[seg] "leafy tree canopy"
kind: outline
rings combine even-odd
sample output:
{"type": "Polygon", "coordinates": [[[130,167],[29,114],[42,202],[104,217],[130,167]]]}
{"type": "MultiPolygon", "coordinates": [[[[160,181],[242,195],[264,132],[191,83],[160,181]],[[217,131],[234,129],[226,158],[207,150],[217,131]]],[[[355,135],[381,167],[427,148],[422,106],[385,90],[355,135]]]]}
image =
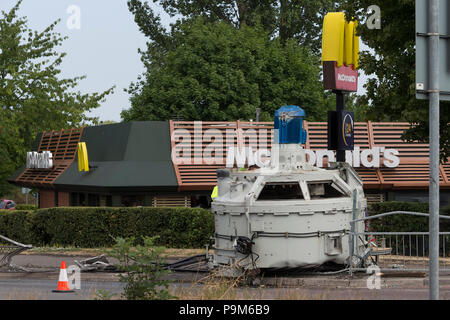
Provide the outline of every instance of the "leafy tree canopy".
{"type": "MultiPolygon", "coordinates": [[[[282,44],[289,39],[295,39],[299,45],[309,46],[315,54],[320,54],[322,21],[326,13],[330,11],[335,11],[338,5],[336,1],[328,0],[269,0],[265,1],[255,0],[153,0],[154,3],[159,3],[171,17],[178,17],[177,24],[198,17],[202,17],[209,22],[225,22],[239,28],[243,26],[253,26],[260,24],[266,32],[273,36],[279,37],[282,44]]],[[[159,18],[146,1],[138,0],[128,0],[129,9],[135,16],[135,20],[142,32],[158,45],[167,48],[170,44],[170,39],[165,29],[161,27],[159,18]]]]}
{"type": "MultiPolygon", "coordinates": [[[[148,91],[153,91],[153,97],[157,94],[158,85],[153,85],[151,79],[158,72],[175,70],[171,64],[175,60],[165,61],[166,57],[185,57],[178,48],[184,45],[182,38],[173,35],[177,33],[184,35],[188,33],[182,26],[189,21],[201,17],[205,23],[225,23],[244,33],[244,29],[256,27],[264,31],[264,41],[272,46],[271,41],[276,41],[282,56],[296,44],[301,47],[300,51],[310,48],[313,55],[320,56],[320,39],[323,17],[328,11],[346,11],[348,18],[355,17],[361,22],[366,20],[368,7],[375,4],[381,8],[381,30],[370,30],[364,23],[360,22],[358,31],[362,39],[371,49],[361,53],[360,66],[367,75],[371,76],[366,85],[366,95],[355,99],[354,95],[348,98],[347,109],[355,111],[359,121],[371,120],[378,121],[406,121],[414,124],[411,130],[406,131],[403,137],[409,141],[428,142],[429,131],[428,118],[428,102],[417,100],[415,96],[415,0],[345,0],[339,1],[317,0],[289,0],[271,1],[231,0],[194,1],[186,0],[153,0],[153,2],[161,4],[167,13],[178,18],[169,31],[162,27],[159,20],[147,2],[140,0],[128,0],[128,6],[142,32],[151,40],[146,51],[142,53],[142,59],[147,68],[146,79],[130,88],[132,95],[132,109],[123,113],[124,119],[133,119],[132,112],[137,117],[141,114],[155,114],[152,109],[145,110],[145,104],[152,103],[148,91]],[[179,52],[170,56],[169,52],[179,52]]],[[[442,160],[450,155],[450,134],[448,102],[441,102],[441,150],[442,160]]],[[[249,111],[258,101],[247,91],[248,97],[242,97],[243,101],[249,101],[245,108],[249,111]]],[[[272,111],[265,98],[260,97],[260,104],[268,118],[272,111]]],[[[321,105],[322,109],[314,107],[318,114],[329,108],[331,104],[330,99],[325,97],[326,102],[321,105]]],[[[198,119],[208,113],[188,113],[192,116],[185,119],[198,119]]],[[[320,96],[315,90],[307,93],[310,97],[320,96]]],[[[183,73],[176,72],[177,81],[182,81],[183,73]]],[[[289,99],[282,95],[277,97],[288,104],[289,99]]],[[[261,83],[256,83],[261,92],[265,92],[261,83]]],[[[316,116],[313,111],[311,119],[325,120],[316,116]]],[[[222,104],[218,103],[219,107],[213,107],[223,112],[222,104]]],[[[156,113],[158,119],[166,118],[168,114],[161,118],[160,113],[156,113]]],[[[248,113],[244,110],[240,117],[245,117],[248,113]]],[[[266,61],[269,65],[273,65],[269,57],[266,61]]],[[[213,110],[212,115],[223,116],[213,110]]],[[[170,105],[171,110],[177,110],[176,106],[170,105]]],[[[267,68],[273,72],[281,70],[267,68]]],[[[209,55],[202,62],[209,61],[209,55]]],[[[205,89],[209,83],[203,82],[205,89]]],[[[240,106],[241,101],[237,101],[236,106],[240,106]]],[[[304,96],[298,99],[302,103],[304,96]]],[[[230,113],[232,119],[236,114],[230,113]]],[[[247,78],[249,83],[254,79],[247,78]]],[[[202,57],[203,50],[198,56],[202,57]]]]}
{"type": "MultiPolygon", "coordinates": [[[[406,121],[415,124],[412,129],[405,132],[404,138],[410,141],[417,141],[428,142],[429,134],[429,101],[417,100],[415,96],[415,0],[361,0],[351,1],[347,0],[344,7],[348,16],[357,17],[359,21],[364,21],[367,16],[367,8],[371,5],[378,5],[381,10],[381,29],[368,29],[366,25],[360,24],[358,30],[361,38],[372,50],[367,50],[361,53],[360,65],[366,74],[373,77],[366,84],[367,93],[358,100],[357,104],[361,106],[367,106],[367,113],[368,119],[379,121],[406,121]]],[[[440,132],[441,158],[445,159],[450,156],[450,124],[449,102],[441,101],[440,116],[440,132]]]]}
{"type": "Polygon", "coordinates": [[[140,81],[131,85],[128,91],[131,95],[131,108],[122,112],[122,117],[125,121],[136,120],[163,120],[179,117],[188,120],[230,120],[255,118],[255,108],[262,108],[261,119],[270,120],[275,109],[285,104],[297,104],[305,108],[309,120],[326,120],[326,110],[333,108],[334,98],[323,90],[320,80],[320,35],[322,15],[334,5],[330,0],[291,1],[215,0],[209,1],[161,0],[161,4],[167,13],[178,18],[169,31],[162,27],[160,19],[146,1],[129,0],[128,5],[140,29],[149,39],[147,51],[141,52],[146,71],[140,81]]]}
{"type": "Polygon", "coordinates": [[[41,32],[33,31],[27,27],[27,18],[17,16],[21,0],[8,12],[2,11],[0,18],[0,116],[2,120],[0,130],[0,194],[5,194],[11,187],[5,182],[9,176],[25,162],[26,152],[30,150],[37,134],[43,131],[74,127],[79,126],[88,121],[96,122],[96,118],[86,117],[85,112],[98,107],[100,102],[113,90],[110,89],[102,93],[84,94],[75,91],[77,83],[85,77],[79,77],[68,79],[61,79],[59,67],[66,53],[59,53],[55,50],[65,39],[53,30],[59,21],[53,23],[41,32]]]}
{"type": "Polygon", "coordinates": [[[132,108],[121,113],[124,121],[139,120],[164,120],[179,116],[186,120],[223,120],[250,119],[254,118],[256,108],[262,108],[261,120],[271,120],[275,110],[286,104],[295,104],[305,108],[309,120],[324,120],[328,110],[334,107],[334,98],[325,95],[320,78],[320,60],[307,48],[298,46],[294,40],[288,40],[283,46],[278,38],[272,39],[259,24],[253,27],[244,26],[239,29],[225,22],[207,23],[204,18],[199,17],[179,25],[171,35],[172,43],[177,43],[175,48],[164,54],[164,63],[154,62],[149,56],[150,61],[147,65],[147,71],[142,81],[130,87],[132,108]]]}

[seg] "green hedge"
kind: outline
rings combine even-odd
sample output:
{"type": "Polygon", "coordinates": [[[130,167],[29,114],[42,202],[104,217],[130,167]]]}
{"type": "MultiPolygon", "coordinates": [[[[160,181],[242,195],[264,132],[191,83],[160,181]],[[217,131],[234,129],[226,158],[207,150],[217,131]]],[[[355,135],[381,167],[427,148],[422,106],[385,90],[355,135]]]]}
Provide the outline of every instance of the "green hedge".
{"type": "Polygon", "coordinates": [[[210,211],[198,208],[155,208],[151,207],[133,208],[68,208],[60,208],[42,209],[31,211],[23,211],[17,210],[0,213],[0,233],[17,241],[38,246],[48,246],[100,247],[111,246],[114,242],[114,237],[134,237],[140,242],[144,236],[160,236],[155,244],[175,248],[202,248],[207,243],[214,232],[214,218],[210,211]]]}
{"type": "Polygon", "coordinates": [[[17,204],[16,205],[15,209],[18,210],[37,210],[38,208],[38,206],[36,205],[17,204]]]}
{"type": "MultiPolygon", "coordinates": [[[[409,215],[394,215],[392,216],[387,216],[382,218],[370,220],[371,231],[379,232],[429,232],[428,217],[421,217],[409,215]]],[[[393,201],[389,202],[376,203],[369,206],[369,215],[373,215],[395,211],[406,211],[413,212],[428,213],[429,209],[428,203],[414,202],[397,202],[393,201]]],[[[440,221],[440,231],[450,231],[450,221],[442,219],[440,221]]],[[[450,207],[446,207],[441,210],[441,215],[450,215],[450,207]]]]}
{"type": "MultiPolygon", "coordinates": [[[[393,215],[371,220],[370,219],[369,230],[376,232],[429,232],[429,221],[428,217],[421,217],[409,215],[393,215]]],[[[428,245],[428,235],[422,236],[387,236],[377,236],[385,239],[387,246],[391,247],[395,254],[407,255],[410,251],[412,255],[425,256],[429,254],[428,245]]],[[[384,202],[373,204],[369,207],[369,215],[373,215],[395,211],[406,211],[413,212],[428,213],[429,209],[428,203],[404,202],[384,202]]],[[[442,237],[440,237],[439,244],[439,255],[448,254],[448,248],[450,248],[450,237],[445,236],[445,248],[443,242],[442,237]]],[[[446,232],[450,231],[450,220],[444,219],[440,219],[440,232],[446,232]]],[[[441,215],[450,215],[450,207],[446,207],[441,210],[441,215]]]]}
{"type": "Polygon", "coordinates": [[[0,210],[0,234],[17,241],[28,244],[34,239],[30,232],[32,221],[33,216],[32,212],[28,211],[12,210],[0,210]]]}

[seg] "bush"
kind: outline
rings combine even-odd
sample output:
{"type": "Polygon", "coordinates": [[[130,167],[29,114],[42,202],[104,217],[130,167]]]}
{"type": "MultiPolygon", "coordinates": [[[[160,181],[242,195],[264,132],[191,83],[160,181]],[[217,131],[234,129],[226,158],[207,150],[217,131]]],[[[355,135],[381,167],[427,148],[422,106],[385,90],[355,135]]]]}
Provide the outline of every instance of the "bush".
{"type": "Polygon", "coordinates": [[[30,243],[37,246],[54,246],[95,247],[108,247],[114,244],[117,237],[127,238],[132,237],[136,238],[136,244],[143,244],[144,237],[158,237],[154,245],[178,248],[200,248],[207,244],[210,236],[214,234],[214,216],[207,210],[196,208],[155,208],[151,207],[135,208],[103,208],[99,207],[91,208],[62,207],[58,208],[42,209],[31,211],[21,211],[17,210],[0,213],[0,233],[17,241],[25,243],[30,243]]]}
{"type": "Polygon", "coordinates": [[[441,210],[443,214],[448,215],[450,215],[450,205],[448,206],[447,206],[443,208],[441,209],[443,210],[441,210]]]}
{"type": "Polygon", "coordinates": [[[28,211],[12,210],[0,210],[0,234],[9,238],[26,244],[30,243],[34,240],[33,236],[29,232],[31,228],[33,216],[33,212],[28,211]]]}
{"type": "Polygon", "coordinates": [[[33,210],[37,210],[38,208],[38,206],[36,205],[17,204],[16,205],[15,209],[18,210],[28,210],[26,211],[33,210]]]}
{"type": "MultiPolygon", "coordinates": [[[[376,232],[429,232],[429,218],[410,215],[393,215],[371,220],[370,219],[369,230],[376,232]]],[[[428,245],[428,235],[396,236],[391,236],[387,235],[378,237],[385,238],[386,244],[392,248],[393,252],[401,253],[410,252],[414,255],[425,256],[429,254],[428,245]]],[[[428,203],[407,202],[385,202],[369,205],[369,215],[373,215],[395,211],[403,211],[425,213],[429,213],[429,207],[428,203]]],[[[439,242],[440,250],[440,254],[447,254],[446,248],[450,248],[450,238],[445,236],[445,247],[442,241],[441,236],[439,242]]],[[[444,219],[440,219],[440,232],[446,232],[450,231],[450,220],[444,219]]],[[[440,215],[449,215],[450,211],[448,207],[442,209],[440,215]]]]}
{"type": "Polygon", "coordinates": [[[166,300],[174,297],[169,294],[169,285],[171,281],[163,279],[170,271],[166,268],[167,264],[161,256],[165,249],[164,247],[159,247],[154,245],[156,237],[151,238],[147,237],[144,238],[144,245],[134,246],[135,239],[132,237],[127,239],[117,238],[116,243],[110,251],[109,255],[119,260],[119,264],[117,266],[121,271],[125,271],[125,275],[119,274],[120,282],[125,284],[124,290],[121,296],[128,300],[166,300]]]}

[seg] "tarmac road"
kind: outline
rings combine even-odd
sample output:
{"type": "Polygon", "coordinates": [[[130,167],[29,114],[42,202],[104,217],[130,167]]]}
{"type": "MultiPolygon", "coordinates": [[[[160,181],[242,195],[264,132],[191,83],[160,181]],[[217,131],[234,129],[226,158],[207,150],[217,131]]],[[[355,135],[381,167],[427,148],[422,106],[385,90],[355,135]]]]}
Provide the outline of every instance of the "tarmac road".
{"type": "MultiPolygon", "coordinates": [[[[241,287],[235,290],[235,299],[280,299],[321,300],[405,300],[428,299],[428,278],[382,278],[382,288],[378,290],[371,290],[367,289],[366,275],[362,275],[351,280],[344,276],[330,276],[306,276],[270,278],[264,278],[261,283],[262,287],[241,287]]],[[[101,272],[97,273],[81,273],[81,289],[71,293],[52,293],[57,286],[59,273],[59,266],[62,260],[66,261],[67,266],[74,264],[74,260],[82,260],[87,257],[56,255],[21,255],[14,258],[13,262],[23,267],[34,268],[45,272],[25,273],[16,273],[0,272],[0,299],[5,300],[87,300],[95,299],[97,290],[105,290],[120,296],[124,285],[119,282],[118,274],[101,272]]],[[[171,285],[174,293],[182,292],[186,294],[185,299],[194,296],[195,290],[202,290],[202,285],[194,285],[195,280],[206,275],[185,272],[171,274],[169,278],[177,282],[171,285]]],[[[441,299],[450,300],[450,276],[441,276],[441,299]]]]}
{"type": "MultiPolygon", "coordinates": [[[[428,299],[428,288],[413,289],[397,288],[383,288],[380,290],[372,290],[360,288],[278,288],[265,287],[267,288],[241,288],[237,289],[236,298],[253,299],[257,300],[264,299],[288,299],[311,300],[421,300],[428,299]]],[[[72,293],[54,293],[51,291],[56,288],[57,280],[17,279],[0,279],[0,300],[91,300],[96,299],[96,292],[99,290],[105,290],[119,297],[122,291],[123,285],[116,281],[82,281],[80,290],[76,290],[72,293]]],[[[441,299],[450,300],[450,286],[445,287],[441,287],[441,299]]],[[[171,285],[174,290],[178,287],[182,286],[190,291],[200,289],[200,287],[193,288],[189,283],[171,285]]]]}
{"type": "Polygon", "coordinates": [[[55,293],[51,290],[55,290],[58,282],[57,280],[17,279],[2,279],[0,282],[0,300],[92,300],[96,299],[96,292],[99,290],[106,290],[119,296],[122,291],[123,286],[120,282],[90,281],[82,281],[81,288],[80,290],[76,290],[72,293],[55,293]]]}

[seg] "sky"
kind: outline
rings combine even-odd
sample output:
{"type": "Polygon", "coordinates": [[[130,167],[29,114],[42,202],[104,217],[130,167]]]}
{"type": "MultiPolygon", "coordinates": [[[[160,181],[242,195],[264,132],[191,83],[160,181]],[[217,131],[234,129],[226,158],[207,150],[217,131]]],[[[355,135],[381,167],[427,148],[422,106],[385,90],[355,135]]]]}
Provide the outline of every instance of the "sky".
{"type": "MultiPolygon", "coordinates": [[[[65,78],[86,75],[86,79],[81,81],[77,89],[83,93],[102,92],[115,85],[116,87],[114,94],[108,96],[106,101],[101,106],[88,114],[92,116],[97,116],[103,121],[107,120],[120,121],[120,111],[129,108],[129,95],[124,91],[144,70],[137,48],[145,48],[147,40],[139,30],[132,15],[128,10],[126,0],[24,0],[18,15],[28,17],[28,27],[35,30],[41,31],[57,19],[62,19],[55,31],[68,38],[57,51],[68,53],[61,66],[61,76],[65,78]],[[71,5],[77,6],[80,10],[80,29],[75,28],[77,23],[73,18],[74,11],[67,12],[71,5]]],[[[0,10],[8,11],[16,4],[17,0],[0,0],[0,10]]],[[[169,24],[171,19],[167,16],[162,16],[164,24],[169,24]]],[[[156,8],[158,12],[162,12],[161,8],[156,8]]]]}
{"type": "MultiPolygon", "coordinates": [[[[68,38],[58,50],[67,53],[61,66],[61,76],[65,78],[86,75],[86,79],[82,80],[76,90],[84,93],[102,92],[115,85],[114,93],[108,96],[105,102],[98,108],[88,113],[89,116],[99,117],[101,121],[113,120],[117,122],[121,121],[120,112],[130,107],[129,96],[124,90],[145,71],[138,52],[138,48],[145,49],[147,40],[139,30],[132,15],[128,10],[126,0],[23,0],[19,13],[19,15],[28,17],[28,27],[34,30],[41,31],[57,19],[62,19],[55,31],[68,38]],[[73,9],[79,10],[79,15],[73,9]],[[80,19],[73,19],[78,15],[80,19]]],[[[160,14],[163,25],[169,26],[171,19],[160,7],[149,1],[150,5],[160,14]]],[[[0,0],[0,10],[8,11],[16,4],[18,0],[0,0]]],[[[364,76],[360,78],[359,93],[363,92],[362,86],[365,80],[364,76]]]]}

